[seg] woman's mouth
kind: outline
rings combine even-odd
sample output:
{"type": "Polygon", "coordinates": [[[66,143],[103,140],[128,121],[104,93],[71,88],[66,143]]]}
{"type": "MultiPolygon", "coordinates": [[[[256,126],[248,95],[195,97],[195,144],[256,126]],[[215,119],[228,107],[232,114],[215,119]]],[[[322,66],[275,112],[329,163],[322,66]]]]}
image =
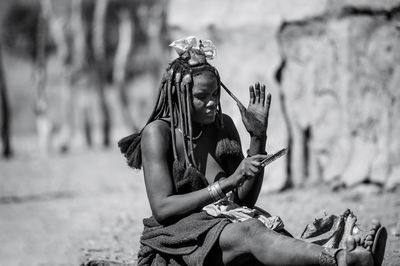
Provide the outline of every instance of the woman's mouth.
{"type": "Polygon", "coordinates": [[[212,111],[207,111],[206,114],[208,116],[215,116],[216,114],[216,110],[210,110],[212,111]]]}
{"type": "Polygon", "coordinates": [[[215,114],[217,110],[215,109],[208,109],[210,110],[206,110],[206,114],[215,114]]]}

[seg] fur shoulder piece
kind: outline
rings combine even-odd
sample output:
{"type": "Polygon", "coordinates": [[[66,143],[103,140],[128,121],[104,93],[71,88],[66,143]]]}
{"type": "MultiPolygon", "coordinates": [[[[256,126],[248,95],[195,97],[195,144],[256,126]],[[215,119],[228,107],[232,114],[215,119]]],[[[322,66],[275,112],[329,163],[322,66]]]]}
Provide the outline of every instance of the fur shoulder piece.
{"type": "Polygon", "coordinates": [[[217,143],[216,150],[216,157],[222,159],[228,157],[240,157],[242,154],[241,146],[240,146],[239,142],[233,139],[226,137],[225,138],[219,139],[217,143]]]}
{"type": "Polygon", "coordinates": [[[141,144],[140,146],[141,138],[141,132],[139,133],[135,133],[121,139],[118,143],[118,147],[119,147],[121,152],[125,157],[127,160],[127,164],[132,168],[137,169],[141,169],[142,164],[141,149],[141,144]]]}

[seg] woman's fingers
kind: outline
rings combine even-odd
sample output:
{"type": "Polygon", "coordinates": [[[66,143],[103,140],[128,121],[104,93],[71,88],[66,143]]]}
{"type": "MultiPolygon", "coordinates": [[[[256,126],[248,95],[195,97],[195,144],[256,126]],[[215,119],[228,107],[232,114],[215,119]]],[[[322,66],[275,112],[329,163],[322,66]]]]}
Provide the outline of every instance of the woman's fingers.
{"type": "Polygon", "coordinates": [[[252,85],[249,86],[249,92],[250,96],[249,105],[256,104],[260,104],[266,108],[269,109],[269,106],[271,101],[271,97],[270,93],[266,93],[266,88],[265,84],[261,84],[258,82],[256,82],[254,86],[252,85]]]}
{"type": "Polygon", "coordinates": [[[264,107],[265,101],[265,90],[266,88],[264,84],[262,86],[261,84],[260,95],[260,102],[264,107]]]}
{"type": "Polygon", "coordinates": [[[253,161],[255,160],[251,161],[251,164],[254,166],[258,167],[262,164],[261,163],[260,161],[253,161]]]}
{"type": "Polygon", "coordinates": [[[249,105],[254,104],[255,99],[255,95],[253,86],[251,86],[253,85],[249,86],[249,92],[250,96],[249,105]]]}
{"type": "Polygon", "coordinates": [[[269,156],[262,154],[258,154],[244,159],[241,164],[240,169],[240,175],[245,178],[251,178],[255,176],[259,173],[261,169],[264,165],[260,162],[269,156]]]}
{"type": "Polygon", "coordinates": [[[270,107],[271,101],[271,94],[269,93],[268,92],[265,100],[265,104],[264,107],[265,107],[268,112],[270,107]]]}
{"type": "Polygon", "coordinates": [[[256,160],[257,161],[262,161],[262,160],[267,158],[269,156],[266,154],[258,154],[251,156],[251,158],[256,160]]]}
{"type": "Polygon", "coordinates": [[[255,85],[255,102],[257,105],[260,101],[260,84],[258,81],[255,85]]]}
{"type": "Polygon", "coordinates": [[[258,167],[256,168],[261,168],[265,167],[265,163],[263,162],[261,161],[263,160],[258,160],[260,161],[253,161],[251,162],[253,166],[258,167]]]}
{"type": "Polygon", "coordinates": [[[244,176],[248,178],[250,178],[254,176],[259,172],[259,168],[251,165],[249,166],[248,166],[246,170],[244,172],[244,176]]]}
{"type": "Polygon", "coordinates": [[[260,170],[260,168],[253,165],[252,164],[249,168],[253,175],[257,174],[260,170]]]}
{"type": "Polygon", "coordinates": [[[258,174],[260,170],[260,168],[253,165],[249,165],[247,169],[246,170],[246,176],[247,178],[251,178],[258,174]]]}
{"type": "Polygon", "coordinates": [[[262,167],[263,165],[261,161],[266,158],[267,158],[267,156],[261,155],[258,155],[254,156],[253,156],[251,161],[249,161],[249,165],[248,163],[245,171],[247,175],[253,175],[258,173],[262,167]],[[258,158],[256,160],[255,156],[256,157],[258,158]],[[249,170],[250,172],[250,173],[248,172],[249,170]]]}

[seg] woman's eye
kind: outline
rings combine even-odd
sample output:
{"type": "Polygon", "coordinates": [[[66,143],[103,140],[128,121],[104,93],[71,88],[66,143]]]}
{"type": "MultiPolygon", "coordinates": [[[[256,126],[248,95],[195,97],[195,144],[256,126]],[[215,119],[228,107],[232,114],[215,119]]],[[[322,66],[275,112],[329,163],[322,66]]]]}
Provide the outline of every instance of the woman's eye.
{"type": "Polygon", "coordinates": [[[204,100],[206,97],[206,95],[202,94],[198,95],[196,95],[196,98],[200,100],[204,100]]]}

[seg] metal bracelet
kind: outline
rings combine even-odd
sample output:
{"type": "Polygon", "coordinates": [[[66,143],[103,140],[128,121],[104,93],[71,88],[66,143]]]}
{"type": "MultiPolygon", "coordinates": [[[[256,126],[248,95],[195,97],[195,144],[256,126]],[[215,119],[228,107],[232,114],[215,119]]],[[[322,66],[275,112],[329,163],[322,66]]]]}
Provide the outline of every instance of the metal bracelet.
{"type": "Polygon", "coordinates": [[[208,191],[211,197],[214,202],[218,201],[218,197],[216,192],[213,186],[213,184],[210,184],[207,188],[208,191]]]}
{"type": "Polygon", "coordinates": [[[207,188],[208,191],[210,195],[214,202],[215,202],[221,199],[226,197],[226,195],[222,190],[220,186],[219,181],[217,181],[212,184],[210,184],[207,188]]]}
{"type": "Polygon", "coordinates": [[[226,196],[227,195],[223,192],[221,187],[220,184],[219,180],[214,183],[215,185],[216,191],[219,197],[219,199],[225,198],[226,196]]]}

